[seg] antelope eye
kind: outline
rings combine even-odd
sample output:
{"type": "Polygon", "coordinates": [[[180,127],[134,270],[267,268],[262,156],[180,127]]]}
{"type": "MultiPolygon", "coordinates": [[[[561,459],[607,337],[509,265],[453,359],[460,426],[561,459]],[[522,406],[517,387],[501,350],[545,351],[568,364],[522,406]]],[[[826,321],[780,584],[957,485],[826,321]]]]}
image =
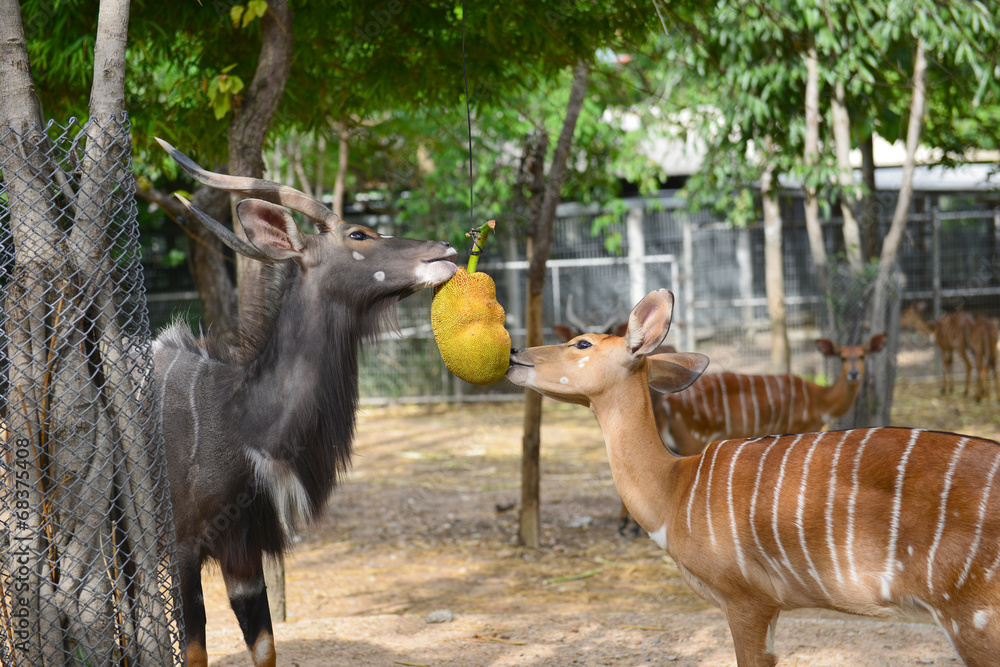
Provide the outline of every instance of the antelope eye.
{"type": "Polygon", "coordinates": [[[579,349],[587,349],[592,347],[592,343],[586,340],[582,340],[577,342],[574,346],[579,349]]]}
{"type": "Polygon", "coordinates": [[[350,233],[350,238],[354,240],[361,241],[368,239],[369,237],[364,231],[357,230],[350,233]]]}

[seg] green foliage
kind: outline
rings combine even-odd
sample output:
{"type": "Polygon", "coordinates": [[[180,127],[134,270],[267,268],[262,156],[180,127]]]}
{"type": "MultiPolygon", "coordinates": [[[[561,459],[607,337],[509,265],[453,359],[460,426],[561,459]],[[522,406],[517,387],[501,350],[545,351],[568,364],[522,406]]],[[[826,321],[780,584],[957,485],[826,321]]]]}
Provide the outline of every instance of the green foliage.
{"type": "Polygon", "coordinates": [[[267,0],[251,0],[245,5],[234,5],[230,10],[230,18],[234,27],[244,29],[253,21],[264,16],[268,8],[267,0]]]}

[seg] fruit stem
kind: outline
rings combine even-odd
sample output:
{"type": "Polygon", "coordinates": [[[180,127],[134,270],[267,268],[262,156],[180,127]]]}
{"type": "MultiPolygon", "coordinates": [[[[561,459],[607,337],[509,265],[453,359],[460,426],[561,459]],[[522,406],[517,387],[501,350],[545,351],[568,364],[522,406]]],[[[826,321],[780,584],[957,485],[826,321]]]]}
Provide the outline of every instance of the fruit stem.
{"type": "Polygon", "coordinates": [[[473,238],[473,247],[467,265],[467,272],[471,274],[476,272],[479,256],[482,251],[482,246],[485,241],[491,232],[495,230],[495,220],[491,220],[480,228],[471,230],[467,235],[473,238]]]}

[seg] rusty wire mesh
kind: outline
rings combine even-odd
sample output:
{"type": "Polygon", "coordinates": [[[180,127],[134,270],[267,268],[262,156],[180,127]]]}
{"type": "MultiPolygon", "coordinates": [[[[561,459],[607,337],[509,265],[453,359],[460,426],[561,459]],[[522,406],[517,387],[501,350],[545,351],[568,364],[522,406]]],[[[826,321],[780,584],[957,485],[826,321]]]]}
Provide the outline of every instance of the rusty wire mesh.
{"type": "Polygon", "coordinates": [[[171,552],[173,529],[157,406],[154,401],[150,337],[141,270],[128,121],[122,116],[103,124],[70,122],[20,132],[8,127],[0,135],[0,276],[5,304],[2,374],[4,434],[0,502],[0,665],[21,667],[41,665],[173,665],[183,660],[179,598],[171,552]]]}

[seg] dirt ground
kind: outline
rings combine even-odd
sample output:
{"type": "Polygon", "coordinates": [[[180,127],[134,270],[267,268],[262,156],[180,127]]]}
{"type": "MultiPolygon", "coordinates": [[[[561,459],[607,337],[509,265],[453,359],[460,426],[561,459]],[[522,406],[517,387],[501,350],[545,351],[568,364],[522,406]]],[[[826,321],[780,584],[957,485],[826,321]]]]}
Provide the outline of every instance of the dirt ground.
{"type": "MultiPolygon", "coordinates": [[[[333,496],[326,516],[306,533],[286,561],[288,620],[275,626],[279,665],[328,667],[332,665],[497,667],[518,666],[671,664],[697,666],[736,665],[731,640],[721,613],[695,596],[681,580],[673,563],[648,539],[617,536],[619,509],[597,421],[587,409],[545,401],[542,460],[542,549],[528,552],[515,546],[520,477],[521,403],[366,408],[360,416],[354,468],[333,496]],[[451,622],[428,623],[427,615],[443,609],[454,615],[451,622]]],[[[824,612],[804,611],[783,614],[776,631],[780,665],[852,665],[959,664],[943,635],[931,623],[888,623],[824,612]]],[[[899,424],[1000,437],[996,402],[977,406],[972,399],[939,396],[934,380],[901,380],[893,419],[899,424]]],[[[252,665],[217,572],[208,571],[205,584],[211,666],[252,665]]]]}

